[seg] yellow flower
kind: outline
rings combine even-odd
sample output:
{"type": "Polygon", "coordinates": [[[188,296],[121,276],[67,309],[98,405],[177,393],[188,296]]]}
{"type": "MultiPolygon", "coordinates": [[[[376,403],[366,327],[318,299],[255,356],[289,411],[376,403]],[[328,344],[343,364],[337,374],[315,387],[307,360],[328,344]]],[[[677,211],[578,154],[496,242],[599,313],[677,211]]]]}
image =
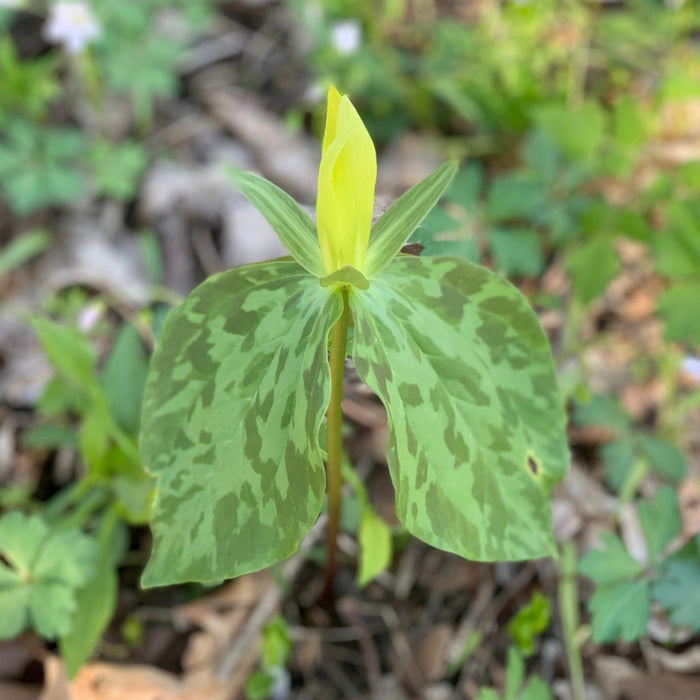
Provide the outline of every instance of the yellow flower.
{"type": "Polygon", "coordinates": [[[343,96],[332,86],[327,97],[327,114],[318,181],[318,194],[316,208],[318,236],[324,267],[328,275],[348,265],[362,272],[369,238],[372,217],[377,166],[375,149],[370,136],[360,117],[347,96],[343,96]]]}

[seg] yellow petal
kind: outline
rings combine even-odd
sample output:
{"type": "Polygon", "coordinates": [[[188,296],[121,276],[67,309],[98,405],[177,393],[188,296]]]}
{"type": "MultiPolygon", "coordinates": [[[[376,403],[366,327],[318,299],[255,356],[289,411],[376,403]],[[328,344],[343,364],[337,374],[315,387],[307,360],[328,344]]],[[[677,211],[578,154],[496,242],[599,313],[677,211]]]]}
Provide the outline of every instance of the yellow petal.
{"type": "Polygon", "coordinates": [[[327,97],[327,111],[322,151],[325,152],[335,137],[339,108],[342,97],[335,87],[330,86],[327,97]]]}
{"type": "Polygon", "coordinates": [[[318,183],[317,216],[317,227],[324,266],[329,274],[348,265],[362,271],[371,223],[376,175],[376,156],[373,143],[359,115],[347,97],[341,97],[335,88],[330,88],[328,96],[328,111],[318,183]]]}

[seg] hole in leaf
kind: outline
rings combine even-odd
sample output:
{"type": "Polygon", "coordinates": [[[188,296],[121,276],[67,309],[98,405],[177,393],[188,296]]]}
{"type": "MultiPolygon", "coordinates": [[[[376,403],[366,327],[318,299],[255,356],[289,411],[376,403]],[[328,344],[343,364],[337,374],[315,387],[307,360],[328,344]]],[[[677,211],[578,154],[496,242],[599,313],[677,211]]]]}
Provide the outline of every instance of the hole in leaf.
{"type": "Polygon", "coordinates": [[[537,476],[539,473],[539,465],[532,455],[528,455],[527,460],[527,465],[533,475],[537,476]]]}

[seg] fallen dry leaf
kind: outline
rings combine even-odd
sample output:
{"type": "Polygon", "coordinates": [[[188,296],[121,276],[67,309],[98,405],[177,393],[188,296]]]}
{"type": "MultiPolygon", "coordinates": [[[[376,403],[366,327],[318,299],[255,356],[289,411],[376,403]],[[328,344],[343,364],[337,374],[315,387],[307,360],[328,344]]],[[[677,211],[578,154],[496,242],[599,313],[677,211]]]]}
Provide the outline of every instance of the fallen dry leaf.
{"type": "Polygon", "coordinates": [[[125,666],[103,663],[91,663],[83,667],[73,682],[70,683],[69,700],[182,700],[188,697],[186,690],[175,676],[150,666],[125,666]]]}
{"type": "Polygon", "coordinates": [[[700,477],[694,475],[682,482],[678,489],[678,496],[679,504],[683,526],[683,534],[690,538],[700,532],[700,477]]]}

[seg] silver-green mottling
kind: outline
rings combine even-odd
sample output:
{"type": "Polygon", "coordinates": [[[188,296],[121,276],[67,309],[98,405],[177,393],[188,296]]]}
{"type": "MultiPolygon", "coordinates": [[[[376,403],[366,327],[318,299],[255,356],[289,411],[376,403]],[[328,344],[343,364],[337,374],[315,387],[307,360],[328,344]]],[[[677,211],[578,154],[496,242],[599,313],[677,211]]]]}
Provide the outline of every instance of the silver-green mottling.
{"type": "Polygon", "coordinates": [[[159,479],[153,517],[154,549],[141,583],[146,586],[227,578],[262,568],[293,553],[319,514],[325,491],[325,473],[317,437],[330,395],[330,376],[327,355],[327,333],[342,312],[342,296],[320,286],[318,278],[308,274],[295,262],[279,261],[230,270],[207,280],[167,317],[152,363],[144,400],[140,449],[147,469],[159,479]]]}
{"type": "Polygon", "coordinates": [[[389,415],[388,464],[395,488],[398,515],[410,532],[430,544],[475,560],[515,560],[555,554],[548,495],[552,485],[562,477],[569,463],[565,424],[548,343],[529,304],[514,287],[492,272],[457,258],[420,258],[408,256],[395,259],[372,281],[368,291],[353,290],[349,298],[355,322],[353,354],[358,375],[381,397],[389,415]]]}

